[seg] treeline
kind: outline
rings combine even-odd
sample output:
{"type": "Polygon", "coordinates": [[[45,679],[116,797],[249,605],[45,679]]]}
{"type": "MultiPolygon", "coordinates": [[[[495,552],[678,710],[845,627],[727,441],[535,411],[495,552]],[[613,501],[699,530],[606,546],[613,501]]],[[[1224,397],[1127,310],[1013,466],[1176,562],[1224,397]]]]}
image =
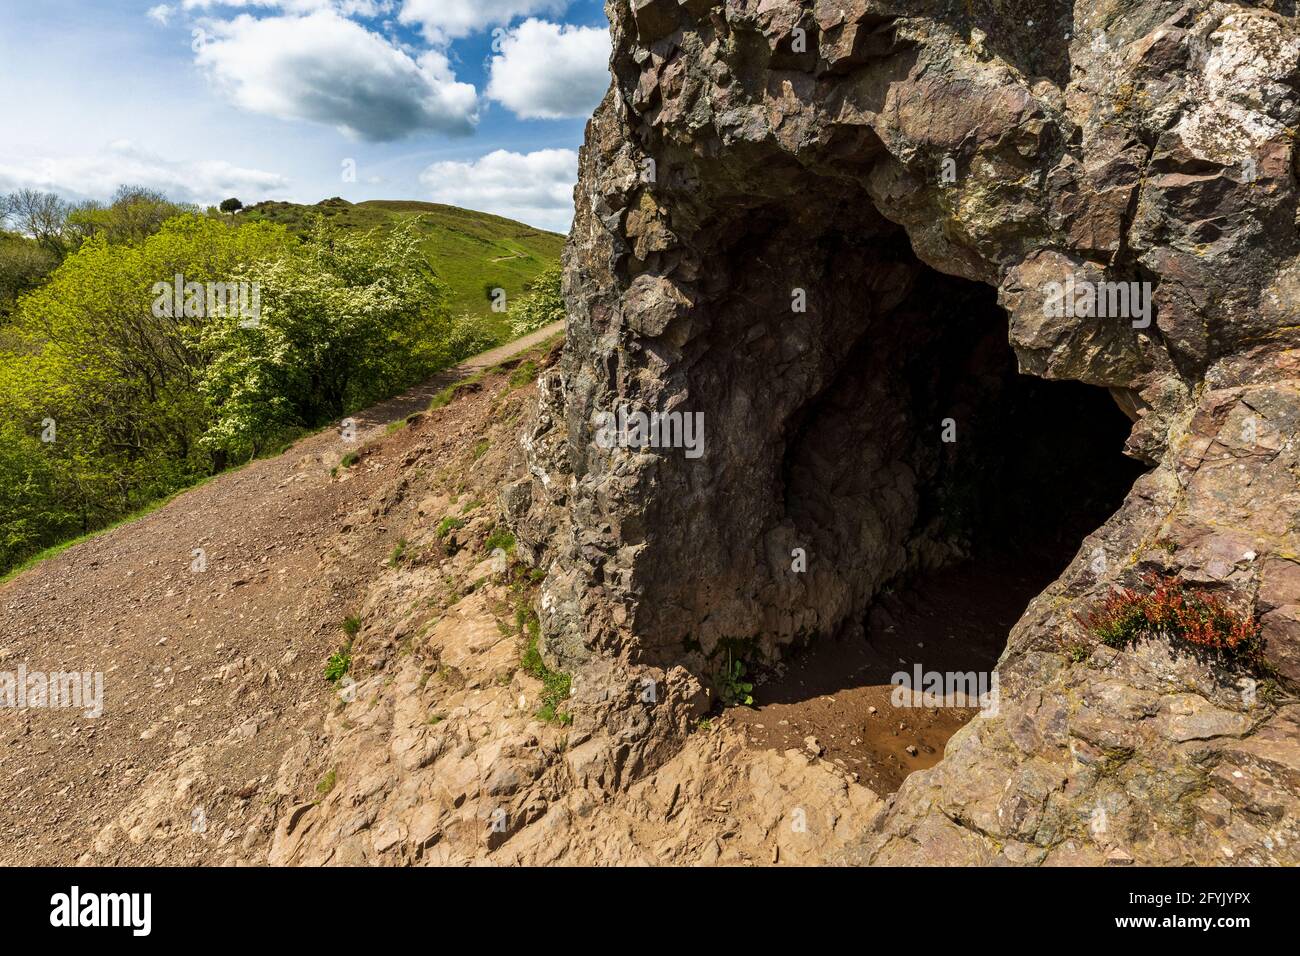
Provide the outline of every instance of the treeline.
{"type": "Polygon", "coordinates": [[[157,231],[165,220],[187,212],[200,212],[196,207],[171,202],[164,194],[142,187],[122,186],[108,204],[91,200],[73,204],[52,193],[25,188],[0,197],[0,277],[0,323],[12,315],[19,297],[39,285],[66,257],[91,237],[100,236],[117,245],[139,241],[157,231]]]}
{"type": "Polygon", "coordinates": [[[445,305],[446,290],[418,249],[414,220],[389,232],[348,233],[320,221],[301,239],[276,225],[180,206],[149,190],[122,189],[111,203],[70,206],[51,195],[26,191],[3,198],[6,232],[0,234],[0,575],[50,546],[104,526],[232,464],[278,449],[294,437],[384,398],[493,342],[489,333],[473,319],[451,317],[445,305]]]}

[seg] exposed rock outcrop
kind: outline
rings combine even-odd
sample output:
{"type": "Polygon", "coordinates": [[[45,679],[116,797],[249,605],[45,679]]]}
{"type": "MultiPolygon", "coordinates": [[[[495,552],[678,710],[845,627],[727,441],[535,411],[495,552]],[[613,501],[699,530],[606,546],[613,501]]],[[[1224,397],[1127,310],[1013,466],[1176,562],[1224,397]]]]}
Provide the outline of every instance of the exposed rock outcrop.
{"type": "Polygon", "coordinates": [[[1300,43],[1289,2],[1244,6],[1212,2],[947,3],[876,0],[613,0],[614,85],[588,128],[566,271],[570,319],[562,362],[543,377],[540,413],[525,437],[530,474],[503,496],[522,543],[547,570],[541,612],[547,659],[561,666],[683,667],[707,684],[724,649],[773,660],[789,646],[858,627],[884,583],[944,557],[947,543],[919,514],[934,473],[940,422],[916,398],[907,358],[958,339],[979,286],[995,288],[1022,371],[1108,389],[1134,423],[1125,451],[1152,468],[1012,631],[1000,665],[1001,711],[958,732],[938,766],[912,776],[849,857],[860,862],[1100,862],[1116,851],[1141,863],[1300,862],[1300,741],[1289,683],[1300,678],[1300,340],[1295,129],[1300,119],[1300,43]],[[1261,614],[1271,682],[1189,657],[1157,641],[1120,651],[1095,645],[1078,620],[1104,594],[1149,570],[1176,574],[1261,614]],[[621,410],[704,416],[703,454],[600,437],[605,417],[621,410]]]}

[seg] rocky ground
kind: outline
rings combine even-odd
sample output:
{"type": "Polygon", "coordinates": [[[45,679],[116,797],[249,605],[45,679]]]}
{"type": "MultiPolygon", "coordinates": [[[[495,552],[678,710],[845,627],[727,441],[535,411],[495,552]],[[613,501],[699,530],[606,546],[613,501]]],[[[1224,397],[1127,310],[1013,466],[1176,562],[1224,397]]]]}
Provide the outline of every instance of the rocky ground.
{"type": "MultiPolygon", "coordinates": [[[[805,750],[754,747],[729,716],[704,716],[708,704],[652,718],[655,691],[612,673],[577,674],[555,717],[539,718],[547,685],[525,666],[537,577],[512,555],[495,496],[522,467],[514,435],[536,404],[534,363],[546,361],[544,351],[515,357],[464,384],[446,406],[420,414],[446,378],[358,416],[355,442],[331,430],[309,437],[283,454],[213,480],[153,513],[71,549],[5,585],[6,663],[105,670],[104,716],[40,709],[3,713],[3,862],[10,864],[112,864],[765,863],[814,863],[848,847],[882,806],[877,795],[839,767],[805,750]],[[350,674],[336,685],[322,677],[327,657],[350,644],[350,674]],[[207,551],[206,571],[190,570],[194,547],[207,551]],[[350,642],[342,622],[350,616],[361,623],[350,642]]],[[[665,696],[679,697],[683,674],[662,674],[665,696]]]]}
{"type": "MultiPolygon", "coordinates": [[[[537,636],[538,571],[521,560],[495,496],[513,487],[525,466],[516,438],[536,410],[536,378],[554,359],[554,351],[522,354],[468,381],[445,406],[421,414],[440,382],[359,417],[355,443],[328,432],[181,496],[162,510],[76,547],[5,586],[4,607],[26,641],[6,644],[5,661],[106,669],[105,715],[97,719],[48,709],[3,714],[6,863],[369,865],[494,864],[806,864],[865,860],[897,788],[934,786],[915,770],[963,762],[988,721],[962,709],[910,710],[898,725],[886,674],[917,645],[959,629],[968,639],[963,667],[998,654],[999,634],[1018,608],[989,606],[960,618],[953,603],[996,571],[957,567],[881,603],[860,646],[823,645],[759,684],[757,707],[723,709],[683,668],[655,669],[604,660],[561,676],[528,654],[537,636]],[[346,646],[352,656],[348,676],[332,685],[322,676],[326,658],[346,646]],[[208,550],[207,572],[190,571],[187,533],[208,550]],[[342,628],[347,616],[360,622],[353,639],[342,628]]],[[[1117,672],[1113,660],[1095,660],[1092,681],[1044,699],[1035,720],[1049,722],[1062,700],[1115,699],[1147,681],[1148,697],[1127,705],[1152,718],[1130,728],[1105,717],[1072,728],[1114,755],[1113,736],[1156,733],[1191,757],[1215,740],[1215,772],[1264,808],[1265,772],[1284,799],[1287,737],[1244,714],[1193,663],[1149,650],[1117,672]]],[[[890,860],[932,863],[935,853],[986,862],[979,839],[953,845],[922,818],[907,838],[915,853],[890,860]]],[[[1061,862],[1101,862],[1107,857],[1090,842],[1061,862]]],[[[1247,834],[1228,834],[1223,846],[1248,847],[1247,834]]],[[[1116,823],[1134,809],[1111,797],[1116,823]]],[[[1015,733],[1044,733],[1020,717],[1015,733]]]]}
{"type": "MultiPolygon", "coordinates": [[[[1016,504],[1047,528],[1068,519],[1081,480],[1123,453],[1146,469],[1084,532],[1010,630],[996,666],[1002,698],[998,716],[966,723],[946,742],[943,759],[909,775],[847,858],[866,863],[1300,863],[1300,737],[1295,733],[1300,666],[1300,231],[1300,159],[1300,41],[1292,4],[1177,0],[962,4],[876,0],[638,0],[610,6],[613,84],[587,129],[565,272],[570,321],[560,365],[542,381],[540,417],[526,439],[531,481],[509,493],[510,517],[527,552],[547,568],[541,604],[547,658],[576,669],[609,660],[681,669],[723,693],[735,656],[753,669],[778,667],[802,646],[854,639],[887,588],[954,559],[952,526],[926,504],[960,501],[953,489],[982,469],[1002,423],[1022,448],[1046,448],[1034,486],[976,485],[975,508],[1013,518],[1016,504]],[[1116,648],[1085,622],[1120,589],[1150,589],[1152,576],[1176,581],[1181,593],[1207,593],[1259,624],[1265,650],[1247,665],[1176,644],[1159,628],[1116,648]],[[997,352],[1032,377],[1076,384],[1124,411],[1127,435],[1058,473],[1050,465],[1086,444],[1095,405],[1034,422],[998,404],[997,352]],[[707,425],[702,453],[592,440],[596,414],[629,408],[697,416],[707,425]],[[1006,321],[998,342],[974,334],[1006,321]]],[[[860,721],[812,706],[746,718],[746,733],[782,744],[809,736],[863,779],[884,782],[908,764],[868,762],[860,721]]],[[[924,666],[938,670],[946,649],[926,639],[924,666]]],[[[864,689],[833,697],[880,707],[864,689]]]]}
{"type": "Polygon", "coordinates": [[[1038,8],[851,0],[641,0],[611,5],[613,85],[588,128],[565,267],[568,320],[561,356],[492,372],[391,434],[379,427],[427,404],[428,394],[367,417],[354,449],[327,433],[187,494],[153,515],[80,546],[5,585],[4,662],[106,670],[106,715],[97,722],[49,711],[2,715],[5,858],[30,862],[448,863],[1295,864],[1300,861],[1300,355],[1297,125],[1300,121],[1300,40],[1288,4],[1096,0],[1038,8]],[[1089,443],[1093,404],[1038,421],[1005,398],[1008,351],[1022,374],[1072,382],[1125,416],[1124,452],[1143,469],[1027,594],[965,613],[945,594],[891,609],[888,590],[962,557],[961,491],[973,510],[1061,529],[1112,447],[1089,443]],[[1264,650],[1247,661],[1178,643],[1161,630],[1108,644],[1087,619],[1107,597],[1155,578],[1222,600],[1238,621],[1256,620],[1264,650]],[[970,652],[999,677],[998,711],[962,724],[958,713],[880,717],[885,669],[916,659],[928,670],[970,652]],[[596,413],[630,408],[704,416],[702,454],[594,438],[596,413]],[[759,688],[759,711],[717,714],[733,655],[777,679],[759,688]],[[1028,483],[964,483],[1008,443],[1027,450],[1028,483]],[[324,684],[324,659],[350,652],[348,680],[324,684]],[[1061,310],[1062,288],[1095,290],[1061,310]]]}
{"type": "MultiPolygon", "coordinates": [[[[100,671],[104,674],[104,716],[88,720],[80,711],[36,709],[0,711],[1,859],[9,863],[69,863],[92,856],[123,862],[211,860],[215,846],[244,846],[247,819],[265,805],[286,749],[319,724],[333,692],[320,676],[327,656],[344,640],[343,620],[360,611],[371,580],[396,548],[400,534],[384,520],[384,497],[403,469],[400,445],[418,431],[420,421],[388,438],[389,459],[371,457],[387,426],[424,407],[441,387],[539,341],[534,336],[355,417],[353,430],[325,429],[278,455],[211,480],[147,516],[95,537],[24,573],[0,588],[0,669],[100,671]],[[341,468],[343,456],[361,451],[358,465],[341,468]]],[[[440,410],[436,430],[446,442],[470,443],[483,428],[469,402],[440,410]]]]}

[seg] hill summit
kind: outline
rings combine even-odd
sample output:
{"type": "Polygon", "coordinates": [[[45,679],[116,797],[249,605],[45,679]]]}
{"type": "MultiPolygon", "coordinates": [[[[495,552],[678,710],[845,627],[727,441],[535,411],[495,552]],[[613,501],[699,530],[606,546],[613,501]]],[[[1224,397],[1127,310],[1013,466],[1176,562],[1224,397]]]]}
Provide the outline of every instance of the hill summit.
{"type": "Polygon", "coordinates": [[[421,218],[422,247],[437,274],[449,287],[449,305],[454,313],[469,313],[488,317],[502,340],[508,337],[507,316],[492,311],[492,289],[504,289],[508,300],[523,293],[531,280],[544,270],[558,264],[566,237],[496,215],[437,203],[403,200],[369,200],[354,204],[340,197],[331,197],[312,205],[273,201],[260,202],[245,209],[240,216],[279,223],[296,232],[305,231],[316,214],[346,229],[389,228],[408,218],[421,218]]]}

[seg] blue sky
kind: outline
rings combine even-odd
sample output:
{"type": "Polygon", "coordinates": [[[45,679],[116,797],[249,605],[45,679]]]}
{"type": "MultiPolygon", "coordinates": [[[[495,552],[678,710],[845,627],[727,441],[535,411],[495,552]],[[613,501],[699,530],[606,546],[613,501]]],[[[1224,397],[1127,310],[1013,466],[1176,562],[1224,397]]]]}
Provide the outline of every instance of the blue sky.
{"type": "Polygon", "coordinates": [[[119,183],[160,187],[177,200],[210,204],[232,195],[248,203],[271,198],[313,203],[327,197],[425,199],[493,212],[559,231],[568,229],[572,187],[585,121],[608,85],[608,24],[599,0],[45,0],[0,5],[0,86],[7,102],[0,124],[0,192],[31,185],[76,198],[105,199],[119,183]]]}

